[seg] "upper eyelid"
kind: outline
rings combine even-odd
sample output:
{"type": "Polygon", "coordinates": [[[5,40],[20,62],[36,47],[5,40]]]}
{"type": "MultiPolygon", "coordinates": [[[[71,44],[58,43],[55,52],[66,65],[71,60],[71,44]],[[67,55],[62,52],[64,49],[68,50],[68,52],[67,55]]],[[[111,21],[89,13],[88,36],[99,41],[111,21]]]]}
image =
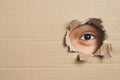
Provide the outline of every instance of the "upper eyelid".
{"type": "Polygon", "coordinates": [[[91,32],[85,32],[81,34],[80,37],[81,37],[86,34],[89,34],[95,37],[97,36],[93,33],[91,32]]]}

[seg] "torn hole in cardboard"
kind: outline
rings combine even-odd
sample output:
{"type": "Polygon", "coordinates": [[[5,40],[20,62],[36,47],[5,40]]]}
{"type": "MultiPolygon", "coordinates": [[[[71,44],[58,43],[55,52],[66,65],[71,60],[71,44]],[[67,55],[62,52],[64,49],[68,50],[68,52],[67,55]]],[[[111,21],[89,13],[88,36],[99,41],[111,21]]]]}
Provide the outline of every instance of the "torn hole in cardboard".
{"type": "Polygon", "coordinates": [[[81,22],[77,20],[75,20],[71,21],[67,29],[64,41],[65,45],[68,47],[69,51],[74,53],[78,53],[78,54],[77,59],[78,57],[79,55],[79,59],[76,60],[82,61],[85,61],[89,59],[89,58],[93,56],[101,58],[108,57],[112,57],[112,47],[110,43],[107,43],[105,42],[108,36],[106,33],[106,32],[103,25],[102,24],[102,20],[98,18],[90,18],[86,20],[82,22],[81,22]]]}

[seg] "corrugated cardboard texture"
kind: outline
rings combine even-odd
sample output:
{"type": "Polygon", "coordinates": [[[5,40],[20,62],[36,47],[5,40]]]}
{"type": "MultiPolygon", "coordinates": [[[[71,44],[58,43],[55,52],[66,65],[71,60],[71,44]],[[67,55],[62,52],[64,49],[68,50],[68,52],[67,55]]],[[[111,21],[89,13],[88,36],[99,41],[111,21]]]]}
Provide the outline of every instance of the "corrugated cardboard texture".
{"type": "Polygon", "coordinates": [[[0,0],[0,80],[119,80],[120,78],[120,49],[119,51],[120,43],[120,39],[119,35],[120,29],[120,0],[0,0]],[[79,63],[75,62],[77,55],[77,54],[68,53],[66,48],[63,45],[63,40],[66,30],[67,25],[72,19],[84,20],[90,17],[94,17],[101,18],[103,21],[105,28],[107,31],[109,35],[109,37],[108,41],[111,42],[113,47],[115,48],[115,52],[113,53],[113,57],[108,59],[100,59],[94,58],[96,57],[91,58],[91,61],[84,63],[79,63]]]}

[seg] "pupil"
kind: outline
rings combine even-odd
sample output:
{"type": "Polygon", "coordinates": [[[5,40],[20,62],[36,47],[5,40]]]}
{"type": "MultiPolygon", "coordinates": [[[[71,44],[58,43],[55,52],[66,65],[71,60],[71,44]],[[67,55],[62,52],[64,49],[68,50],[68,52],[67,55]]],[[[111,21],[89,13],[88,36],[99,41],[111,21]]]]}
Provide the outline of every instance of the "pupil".
{"type": "Polygon", "coordinates": [[[89,34],[87,34],[84,36],[85,40],[90,40],[91,39],[91,35],[89,34]]]}

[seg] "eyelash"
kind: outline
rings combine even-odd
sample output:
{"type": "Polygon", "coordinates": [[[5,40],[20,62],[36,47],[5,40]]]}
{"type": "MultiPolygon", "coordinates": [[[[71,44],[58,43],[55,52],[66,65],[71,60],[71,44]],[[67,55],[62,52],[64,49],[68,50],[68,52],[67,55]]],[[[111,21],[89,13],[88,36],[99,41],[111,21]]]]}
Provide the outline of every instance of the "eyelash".
{"type": "Polygon", "coordinates": [[[80,39],[83,40],[88,40],[86,41],[90,40],[93,40],[95,37],[95,35],[91,34],[82,34],[84,35],[80,36],[80,39]]]}

